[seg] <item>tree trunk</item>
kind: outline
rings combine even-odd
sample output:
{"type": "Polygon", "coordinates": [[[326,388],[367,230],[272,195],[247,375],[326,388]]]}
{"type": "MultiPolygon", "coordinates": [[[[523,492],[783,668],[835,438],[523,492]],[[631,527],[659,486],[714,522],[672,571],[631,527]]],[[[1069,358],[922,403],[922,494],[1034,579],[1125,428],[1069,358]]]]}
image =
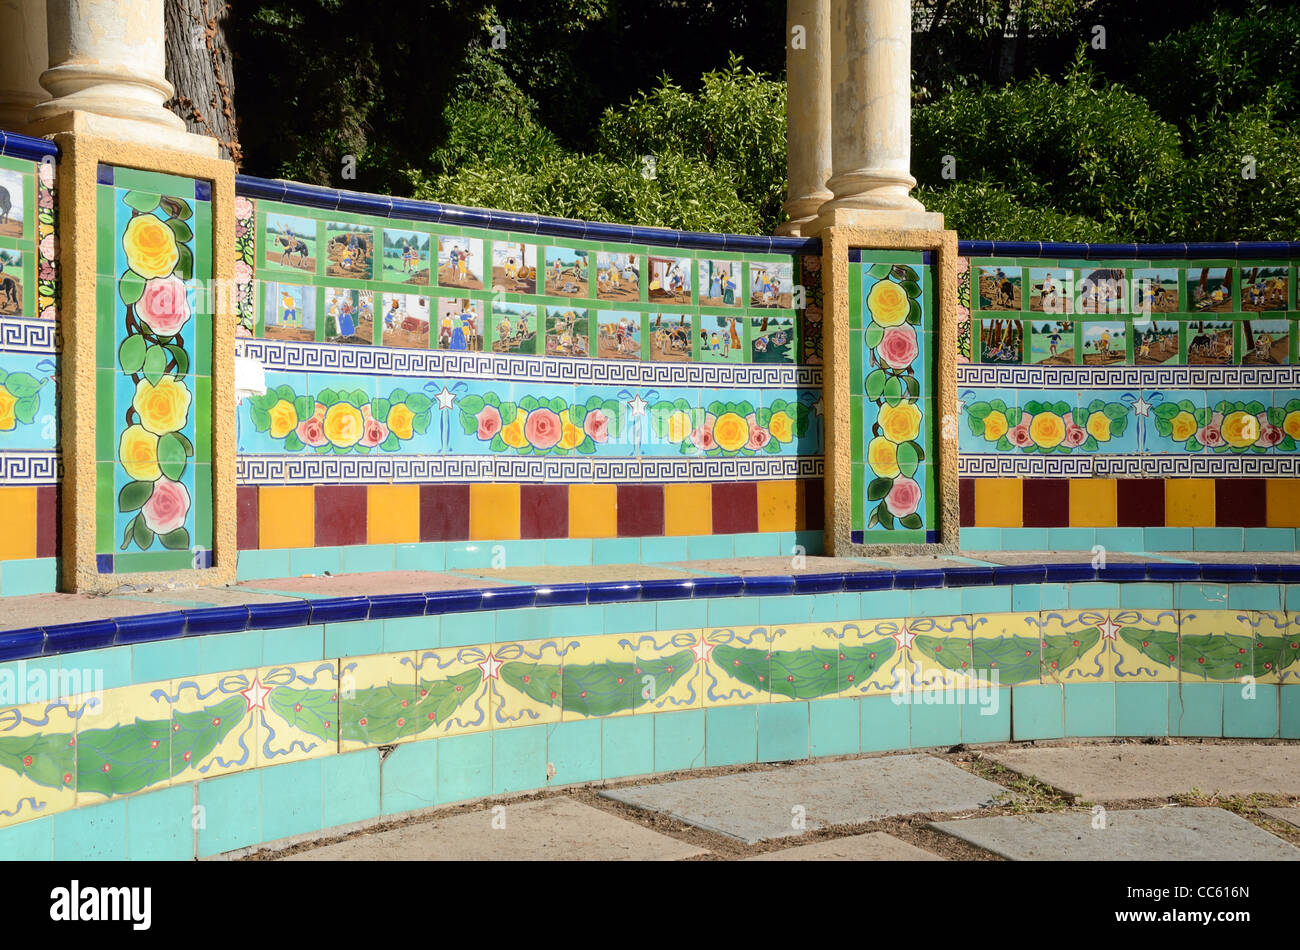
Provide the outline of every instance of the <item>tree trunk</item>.
{"type": "Polygon", "coordinates": [[[238,165],[241,159],[233,94],[234,82],[231,53],[225,26],[232,7],[221,0],[165,0],[166,51],[166,78],[175,87],[175,95],[167,104],[172,111],[185,120],[188,131],[213,137],[220,143],[223,156],[232,160],[238,165]]]}

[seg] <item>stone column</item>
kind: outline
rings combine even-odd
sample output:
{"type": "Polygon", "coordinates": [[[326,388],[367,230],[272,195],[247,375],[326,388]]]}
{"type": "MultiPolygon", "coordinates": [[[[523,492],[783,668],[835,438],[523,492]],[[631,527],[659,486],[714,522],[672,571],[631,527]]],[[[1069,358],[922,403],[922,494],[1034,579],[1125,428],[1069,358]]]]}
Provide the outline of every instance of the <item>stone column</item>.
{"type": "Polygon", "coordinates": [[[831,45],[830,0],[787,0],[787,142],[788,198],[784,205],[789,220],[777,228],[778,235],[805,236],[817,217],[820,207],[834,196],[825,185],[831,174],[832,157],[831,134],[831,45]]]}
{"type": "Polygon", "coordinates": [[[942,228],[942,215],[930,213],[909,193],[916,183],[910,172],[910,76],[911,8],[909,0],[832,0],[832,175],[827,183],[834,196],[820,208],[820,226],[919,228],[942,228]]]}
{"type": "Polygon", "coordinates": [[[0,129],[24,132],[31,109],[49,96],[37,79],[46,68],[48,55],[45,23],[46,17],[45,0],[0,0],[0,21],[5,27],[0,33],[0,129]]]}
{"type": "Polygon", "coordinates": [[[48,68],[40,75],[40,83],[53,97],[32,109],[30,133],[39,135],[65,131],[79,131],[147,145],[216,156],[218,144],[211,138],[187,133],[184,121],[162,105],[175,93],[165,76],[164,0],[47,0],[48,68]]]}

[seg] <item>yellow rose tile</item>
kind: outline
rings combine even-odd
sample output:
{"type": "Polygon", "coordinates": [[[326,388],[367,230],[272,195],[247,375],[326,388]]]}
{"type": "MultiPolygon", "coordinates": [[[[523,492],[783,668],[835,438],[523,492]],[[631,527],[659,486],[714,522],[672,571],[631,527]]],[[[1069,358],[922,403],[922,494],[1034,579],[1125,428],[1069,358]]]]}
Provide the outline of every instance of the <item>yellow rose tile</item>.
{"type": "Polygon", "coordinates": [[[1255,630],[1251,623],[1250,612],[1229,610],[1197,610],[1183,611],[1180,620],[1180,662],[1183,682],[1234,682],[1252,674],[1255,630]]]}
{"type": "Polygon", "coordinates": [[[492,717],[503,662],[496,647],[488,648],[476,646],[419,651],[414,658],[416,680],[413,704],[415,726],[418,738],[463,734],[488,730],[495,726],[492,717]]]}
{"type": "Polygon", "coordinates": [[[176,766],[172,753],[173,731],[173,711],[167,690],[161,684],[142,684],[95,692],[89,692],[70,698],[68,705],[76,724],[77,806],[101,803],[109,798],[167,785],[176,766]]]}
{"type": "Polygon", "coordinates": [[[172,784],[181,784],[256,767],[256,750],[261,738],[261,727],[251,707],[256,700],[255,669],[205,675],[174,680],[166,686],[172,705],[172,784]]]}
{"type": "Polygon", "coordinates": [[[1004,687],[1026,684],[1036,684],[1042,681],[1041,669],[1042,645],[1040,616],[1036,613],[1000,613],[981,616],[972,620],[972,667],[977,677],[984,677],[986,682],[1004,687]]]}
{"type": "Polygon", "coordinates": [[[702,630],[700,643],[694,649],[698,663],[702,659],[701,684],[704,707],[767,703],[771,697],[771,631],[767,626],[745,625],[738,627],[709,627],[702,630]]]}
{"type": "Polygon", "coordinates": [[[919,664],[911,656],[910,650],[903,647],[908,635],[904,633],[907,622],[904,618],[871,620],[831,624],[832,637],[839,644],[837,684],[839,688],[837,696],[854,696],[889,694],[910,684],[913,677],[919,674],[919,664]]]}
{"type": "Polygon", "coordinates": [[[623,663],[631,664],[634,681],[633,699],[635,715],[703,707],[703,664],[696,662],[701,650],[702,630],[697,629],[678,630],[616,635],[623,663]]]}
{"type": "Polygon", "coordinates": [[[76,803],[75,783],[76,775],[75,721],[65,704],[40,702],[0,708],[0,828],[74,808],[76,803]]]}
{"type": "Polygon", "coordinates": [[[491,684],[491,728],[557,722],[561,720],[563,696],[562,688],[563,646],[566,641],[545,640],[497,644],[493,647],[494,661],[501,663],[491,684]]]}
{"type": "Polygon", "coordinates": [[[344,658],[339,663],[339,751],[343,752],[406,741],[416,737],[415,717],[409,714],[410,705],[417,695],[415,663],[414,654],[395,653],[344,658]]]}
{"type": "Polygon", "coordinates": [[[265,667],[257,671],[255,684],[250,684],[249,701],[255,705],[251,712],[259,717],[262,739],[256,751],[257,766],[274,765],[332,754],[338,752],[340,704],[337,661],[316,660],[300,664],[265,667]]]}

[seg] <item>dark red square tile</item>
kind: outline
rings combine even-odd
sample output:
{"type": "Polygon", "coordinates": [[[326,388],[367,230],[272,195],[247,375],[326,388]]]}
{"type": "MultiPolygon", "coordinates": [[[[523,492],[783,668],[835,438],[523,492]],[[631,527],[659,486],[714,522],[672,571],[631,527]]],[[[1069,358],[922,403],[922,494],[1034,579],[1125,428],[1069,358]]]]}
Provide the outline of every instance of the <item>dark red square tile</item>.
{"type": "Polygon", "coordinates": [[[971,478],[960,478],[959,483],[959,527],[975,527],[975,480],[971,478]]]}
{"type": "Polygon", "coordinates": [[[736,482],[732,483],[715,483],[712,487],[712,501],[713,533],[718,534],[749,533],[758,532],[757,484],[752,482],[736,482]]]}
{"type": "Polygon", "coordinates": [[[1068,479],[1030,479],[1022,480],[1022,523],[1024,527],[1044,528],[1069,526],[1069,517],[1070,505],[1068,479]]]}
{"type": "Polygon", "coordinates": [[[521,539],[564,538],[568,537],[568,504],[569,490],[567,485],[539,485],[523,484],[520,491],[521,521],[521,539]]]}
{"type": "Polygon", "coordinates": [[[1266,523],[1266,480],[1261,478],[1225,478],[1215,480],[1216,525],[1220,527],[1264,527],[1266,523]]]}
{"type": "Polygon", "coordinates": [[[259,548],[259,487],[254,485],[237,486],[237,550],[254,550],[259,548]]]}
{"type": "Polygon", "coordinates": [[[664,532],[664,510],[663,489],[662,485],[618,485],[617,490],[617,536],[624,537],[662,536],[664,532]]]}
{"type": "Polygon", "coordinates": [[[57,486],[39,486],[37,490],[37,534],[36,557],[52,557],[57,556],[59,520],[59,490],[57,486]]]}
{"type": "Polygon", "coordinates": [[[825,521],[824,498],[824,482],[819,479],[804,479],[797,482],[797,504],[796,525],[801,530],[823,530],[825,521]]]}
{"type": "Polygon", "coordinates": [[[1157,478],[1139,479],[1117,479],[1117,527],[1163,527],[1165,523],[1165,480],[1157,478]]]}
{"type": "Polygon", "coordinates": [[[319,547],[363,544],[367,543],[367,487],[363,485],[350,485],[336,486],[318,485],[315,490],[315,544],[319,547]]]}
{"type": "Polygon", "coordinates": [[[428,484],[420,486],[420,541],[465,541],[469,536],[470,485],[466,484],[428,484]]]}

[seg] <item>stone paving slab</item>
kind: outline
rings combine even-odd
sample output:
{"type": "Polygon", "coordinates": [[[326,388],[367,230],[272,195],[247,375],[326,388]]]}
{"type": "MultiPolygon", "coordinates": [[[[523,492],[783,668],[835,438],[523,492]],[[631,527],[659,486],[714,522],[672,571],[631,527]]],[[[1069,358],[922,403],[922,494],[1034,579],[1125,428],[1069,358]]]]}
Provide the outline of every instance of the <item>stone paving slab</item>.
{"type": "Polygon", "coordinates": [[[1206,793],[1235,794],[1266,793],[1292,795],[1300,794],[1300,748],[1280,745],[1202,744],[1163,746],[1141,745],[1118,745],[1024,748],[988,753],[987,758],[1093,803],[1099,802],[1168,797],[1197,788],[1206,793]]]}
{"type": "Polygon", "coordinates": [[[708,852],[695,846],[655,832],[565,796],[504,805],[505,828],[493,828],[494,812],[489,808],[444,819],[405,825],[391,830],[359,835],[331,845],[286,856],[281,860],[296,861],[380,860],[443,861],[539,860],[678,860],[708,852]]]}
{"type": "Polygon", "coordinates": [[[832,861],[937,861],[945,859],[883,832],[872,832],[866,834],[819,842],[752,856],[743,860],[752,861],[803,861],[807,860],[832,861]]]}
{"type": "Polygon", "coordinates": [[[1264,808],[1260,809],[1261,813],[1278,820],[1285,822],[1294,826],[1300,829],[1300,807],[1289,807],[1287,808],[1264,808]]]}
{"type": "Polygon", "coordinates": [[[1008,795],[1005,789],[928,755],[913,754],[807,765],[762,772],[748,772],[603,791],[600,795],[640,808],[663,813],[700,828],[725,834],[749,843],[790,836],[833,825],[862,823],[899,815],[974,811],[991,803],[996,795],[1008,795]],[[805,827],[796,827],[795,819],[801,806],[805,827]]]}
{"type": "Polygon", "coordinates": [[[1087,811],[967,819],[932,823],[933,827],[1011,860],[1163,861],[1300,860],[1300,850],[1242,818],[1221,808],[1165,808],[1134,810],[1112,810],[1105,813],[1105,828],[1093,828],[1094,815],[1087,811]]]}

